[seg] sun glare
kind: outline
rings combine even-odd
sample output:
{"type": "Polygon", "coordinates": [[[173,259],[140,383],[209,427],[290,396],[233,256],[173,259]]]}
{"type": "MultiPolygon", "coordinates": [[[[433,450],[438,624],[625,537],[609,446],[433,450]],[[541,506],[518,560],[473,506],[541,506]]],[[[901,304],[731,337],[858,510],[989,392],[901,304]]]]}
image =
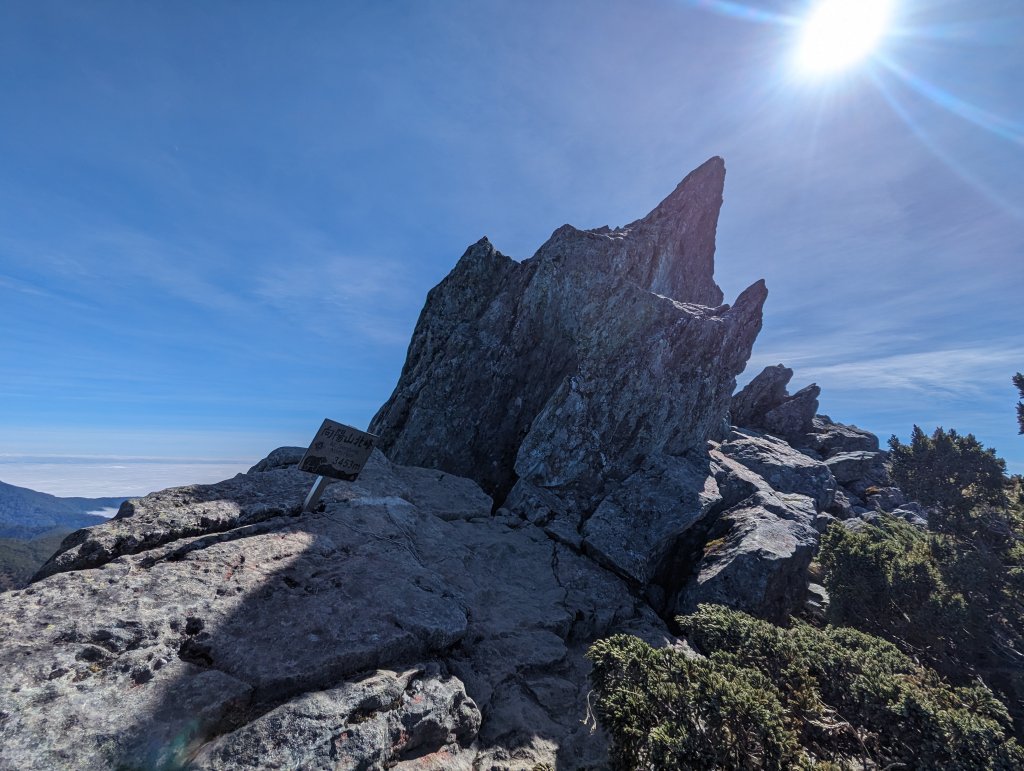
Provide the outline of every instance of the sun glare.
{"type": "Polygon", "coordinates": [[[813,7],[804,25],[797,60],[798,66],[803,72],[814,75],[831,73],[850,67],[863,59],[873,51],[884,34],[890,17],[891,0],[822,0],[813,7]]]}

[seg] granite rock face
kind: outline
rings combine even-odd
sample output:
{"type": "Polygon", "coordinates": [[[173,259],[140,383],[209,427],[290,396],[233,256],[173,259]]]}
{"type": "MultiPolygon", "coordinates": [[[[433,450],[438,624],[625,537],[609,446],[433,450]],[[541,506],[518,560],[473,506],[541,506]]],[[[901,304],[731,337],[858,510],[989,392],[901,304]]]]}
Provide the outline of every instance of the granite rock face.
{"type": "Polygon", "coordinates": [[[811,430],[817,409],[820,388],[813,383],[790,396],[786,388],[794,373],[783,364],[767,367],[733,397],[731,404],[731,417],[733,425],[764,430],[776,436],[788,439],[797,437],[811,430]]]}
{"type": "Polygon", "coordinates": [[[252,766],[428,769],[529,767],[544,762],[574,767],[602,762],[605,741],[585,726],[588,663],[582,654],[591,640],[617,629],[663,643],[674,638],[659,617],[617,577],[519,518],[490,516],[491,501],[474,482],[435,471],[395,466],[376,451],[357,483],[337,482],[327,487],[319,511],[299,513],[299,505],[314,476],[277,462],[219,484],[173,489],[132,501],[121,518],[82,532],[29,589],[0,593],[0,615],[6,623],[0,658],[0,768],[32,769],[129,767],[226,769],[252,766]]]}
{"type": "Polygon", "coordinates": [[[620,229],[579,230],[567,225],[559,228],[532,258],[520,264],[498,253],[485,238],[470,248],[447,278],[431,291],[417,325],[399,383],[370,425],[386,454],[396,463],[436,468],[476,480],[500,505],[520,480],[556,496],[570,521],[565,530],[578,529],[603,499],[653,457],[703,453],[705,440],[718,429],[727,410],[737,374],[743,369],[760,326],[766,290],[761,281],[744,291],[733,306],[721,305],[722,295],[713,278],[715,231],[722,198],[725,165],[715,157],[686,177],[671,195],[645,217],[620,229]]]}
{"type": "Polygon", "coordinates": [[[721,453],[741,464],[766,481],[774,490],[784,493],[795,493],[805,495],[811,498],[818,510],[824,510],[831,505],[837,486],[836,481],[829,467],[824,463],[817,461],[794,449],[784,441],[771,436],[736,429],[719,448],[721,453]]]}
{"type": "Polygon", "coordinates": [[[696,577],[679,596],[678,613],[693,612],[699,603],[719,603],[758,615],[781,624],[804,606],[808,582],[807,569],[817,550],[819,535],[814,526],[815,510],[811,500],[803,495],[758,493],[725,512],[716,523],[704,548],[703,557],[698,565],[696,577]]]}

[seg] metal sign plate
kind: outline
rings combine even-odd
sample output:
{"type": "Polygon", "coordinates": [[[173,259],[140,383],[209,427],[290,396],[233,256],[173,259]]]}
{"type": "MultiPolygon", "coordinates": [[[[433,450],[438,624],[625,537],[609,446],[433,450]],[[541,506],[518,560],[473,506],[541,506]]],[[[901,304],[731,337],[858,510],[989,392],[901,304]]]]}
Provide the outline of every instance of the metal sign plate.
{"type": "Polygon", "coordinates": [[[351,481],[355,480],[371,454],[376,436],[331,420],[325,419],[299,464],[299,469],[322,476],[351,481]]]}

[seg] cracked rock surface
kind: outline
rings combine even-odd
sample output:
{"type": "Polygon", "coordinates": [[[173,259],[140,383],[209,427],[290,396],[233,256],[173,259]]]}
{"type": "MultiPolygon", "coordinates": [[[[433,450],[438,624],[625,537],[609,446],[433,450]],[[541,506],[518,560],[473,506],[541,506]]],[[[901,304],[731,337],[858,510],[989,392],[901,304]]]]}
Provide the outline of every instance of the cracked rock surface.
{"type": "Polygon", "coordinates": [[[357,483],[337,482],[326,489],[321,510],[298,515],[298,504],[314,477],[286,466],[251,472],[219,484],[176,488],[132,501],[119,519],[81,532],[28,589],[0,594],[0,616],[7,622],[0,660],[0,769],[177,768],[223,769],[262,766],[317,768],[518,768],[543,762],[585,765],[603,758],[604,742],[584,725],[588,667],[582,653],[592,639],[616,629],[631,630],[657,642],[672,638],[663,623],[621,580],[518,518],[491,517],[491,501],[473,482],[443,473],[395,466],[376,451],[357,483]],[[251,501],[260,501],[259,518],[244,517],[251,501]],[[209,513],[232,511],[233,527],[209,513]],[[92,554],[87,563],[67,555],[92,554]]]}
{"type": "Polygon", "coordinates": [[[706,439],[721,430],[738,373],[742,371],[761,326],[761,310],[768,291],[761,280],[744,291],[730,308],[713,278],[716,227],[722,200],[725,171],[721,158],[712,158],[685,178],[650,214],[622,228],[581,230],[565,224],[532,257],[521,264],[501,254],[485,239],[470,247],[449,275],[431,291],[415,329],[399,384],[370,424],[387,456],[397,463],[436,468],[474,479],[501,504],[511,494],[515,500],[538,497],[533,489],[513,490],[519,482],[558,499],[559,523],[551,527],[569,541],[603,500],[654,456],[703,455],[706,439]]]}

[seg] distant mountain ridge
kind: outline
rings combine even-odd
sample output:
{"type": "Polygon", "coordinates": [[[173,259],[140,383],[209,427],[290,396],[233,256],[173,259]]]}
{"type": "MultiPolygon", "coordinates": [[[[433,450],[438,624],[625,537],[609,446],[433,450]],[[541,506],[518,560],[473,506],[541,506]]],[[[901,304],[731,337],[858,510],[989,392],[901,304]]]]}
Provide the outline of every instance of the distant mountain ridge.
{"type": "Polygon", "coordinates": [[[0,538],[29,540],[56,529],[69,531],[93,525],[103,521],[102,517],[88,512],[111,508],[118,508],[125,498],[120,497],[87,498],[77,497],[60,497],[0,482],[0,538]]]}

